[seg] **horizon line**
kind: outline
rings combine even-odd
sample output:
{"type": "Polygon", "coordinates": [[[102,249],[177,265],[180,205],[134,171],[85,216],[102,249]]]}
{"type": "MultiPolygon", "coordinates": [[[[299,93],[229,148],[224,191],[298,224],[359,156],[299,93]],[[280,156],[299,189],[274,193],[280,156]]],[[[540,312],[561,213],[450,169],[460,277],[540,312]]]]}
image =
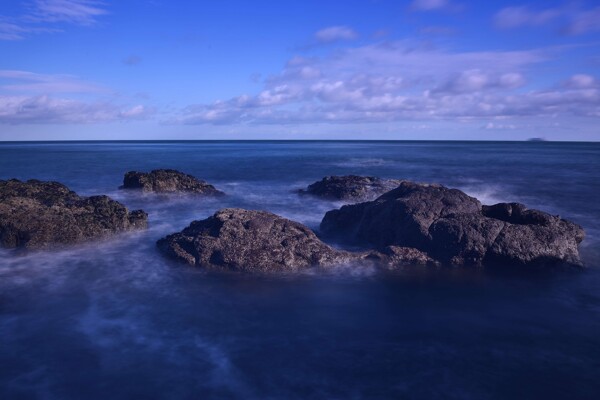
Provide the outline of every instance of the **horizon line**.
{"type": "Polygon", "coordinates": [[[0,140],[0,144],[35,143],[158,143],[179,142],[183,143],[188,142],[276,142],[284,143],[297,142],[398,142],[447,142],[502,143],[599,143],[600,141],[586,140],[552,140],[533,138],[517,140],[482,139],[472,140],[474,139],[125,139],[117,140],[95,139],[57,140],[52,139],[42,140],[0,140]]]}

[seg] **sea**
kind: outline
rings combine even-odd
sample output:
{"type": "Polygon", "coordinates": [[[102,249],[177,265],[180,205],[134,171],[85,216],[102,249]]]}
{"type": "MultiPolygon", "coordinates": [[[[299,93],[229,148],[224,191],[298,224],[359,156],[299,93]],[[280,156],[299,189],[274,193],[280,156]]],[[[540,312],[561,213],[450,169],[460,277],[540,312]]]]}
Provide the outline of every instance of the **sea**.
{"type": "Polygon", "coordinates": [[[600,399],[600,143],[536,142],[382,141],[207,141],[101,142],[0,142],[0,179],[33,179],[59,181],[83,196],[106,194],[133,209],[142,209],[149,213],[148,230],[121,234],[108,239],[52,251],[18,252],[0,249],[0,399],[541,399],[600,399]],[[410,267],[394,272],[349,264],[329,271],[281,275],[262,275],[225,272],[211,273],[166,259],[156,250],[155,241],[225,207],[267,210],[317,229],[324,213],[343,204],[299,195],[295,191],[329,175],[364,175],[437,183],[462,190],[488,204],[517,201],[582,224],[587,235],[580,248],[586,270],[526,273],[457,268],[410,267]],[[156,195],[120,190],[125,171],[147,171],[160,168],[177,169],[207,181],[228,194],[219,198],[156,195]]]}

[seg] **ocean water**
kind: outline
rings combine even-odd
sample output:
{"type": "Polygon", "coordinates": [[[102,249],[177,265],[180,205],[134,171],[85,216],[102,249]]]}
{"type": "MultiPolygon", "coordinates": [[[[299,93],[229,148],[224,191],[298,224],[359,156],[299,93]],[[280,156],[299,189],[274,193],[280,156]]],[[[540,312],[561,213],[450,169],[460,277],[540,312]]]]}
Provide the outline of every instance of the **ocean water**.
{"type": "Polygon", "coordinates": [[[18,255],[4,249],[0,253],[0,399],[344,399],[431,398],[466,399],[547,398],[592,399],[600,394],[600,143],[513,142],[91,142],[83,143],[0,143],[0,178],[57,180],[82,195],[108,194],[133,209],[142,208],[150,214],[148,231],[124,234],[102,242],[80,245],[64,250],[18,255]],[[501,274],[475,270],[410,268],[393,274],[348,265],[325,274],[313,273],[282,276],[260,276],[226,273],[212,274],[164,259],[155,249],[155,241],[225,207],[265,209],[317,228],[324,213],[342,204],[297,196],[293,191],[327,175],[362,174],[439,183],[464,190],[486,204],[515,200],[575,221],[587,230],[581,250],[588,269],[582,272],[527,275],[501,274]],[[126,171],[174,168],[204,179],[229,194],[226,198],[212,199],[148,195],[117,190],[126,171]]]}

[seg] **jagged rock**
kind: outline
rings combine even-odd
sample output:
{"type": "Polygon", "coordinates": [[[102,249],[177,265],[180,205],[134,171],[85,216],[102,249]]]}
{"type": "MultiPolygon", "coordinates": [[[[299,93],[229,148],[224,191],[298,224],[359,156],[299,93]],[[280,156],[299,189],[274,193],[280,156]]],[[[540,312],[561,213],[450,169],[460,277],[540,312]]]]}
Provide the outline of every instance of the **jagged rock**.
{"type": "Polygon", "coordinates": [[[303,225],[268,212],[237,209],[223,209],[207,219],[193,222],[181,232],[170,235],[158,241],[157,246],[167,255],[189,264],[209,269],[218,269],[259,272],[278,272],[297,271],[313,267],[326,268],[348,263],[377,263],[392,267],[409,264],[430,264],[431,259],[416,249],[389,248],[381,252],[351,252],[335,249],[322,242],[310,229],[303,225]]]}
{"type": "Polygon", "coordinates": [[[180,192],[216,196],[225,194],[218,190],[213,186],[204,181],[178,171],[169,169],[157,169],[149,173],[133,171],[127,172],[124,177],[122,189],[140,189],[146,192],[173,193],[180,192]]]}
{"type": "Polygon", "coordinates": [[[401,183],[399,187],[386,193],[373,201],[344,206],[339,209],[327,212],[321,223],[321,232],[328,236],[336,236],[360,244],[366,243],[380,248],[390,245],[395,245],[419,248],[423,248],[429,240],[429,227],[436,219],[453,214],[480,212],[482,206],[477,199],[471,197],[456,189],[448,189],[439,185],[426,185],[406,181],[401,183]]]}
{"type": "Polygon", "coordinates": [[[379,264],[386,266],[393,269],[403,266],[413,266],[417,265],[436,266],[440,266],[439,262],[435,260],[426,253],[411,247],[388,246],[380,251],[370,251],[359,253],[364,255],[364,259],[375,261],[379,264]]]}
{"type": "Polygon", "coordinates": [[[370,200],[400,185],[403,180],[387,179],[383,179],[375,177],[350,175],[346,176],[329,176],[308,186],[306,189],[302,189],[298,191],[301,194],[307,194],[331,200],[360,201],[370,200]]]}
{"type": "Polygon", "coordinates": [[[27,248],[45,248],[55,245],[71,244],[105,236],[119,232],[147,228],[147,214],[141,210],[129,212],[126,207],[106,196],[81,197],[60,183],[31,180],[24,182],[13,179],[8,181],[0,180],[0,246],[10,248],[22,247],[27,248]]]}
{"type": "Polygon", "coordinates": [[[321,230],[325,236],[335,237],[355,244],[380,248],[391,245],[413,247],[425,252],[437,260],[446,264],[483,266],[488,265],[582,265],[578,251],[578,246],[584,238],[584,231],[580,226],[573,223],[537,210],[528,210],[524,205],[515,203],[503,203],[492,206],[482,206],[478,200],[456,189],[449,189],[439,185],[426,185],[403,181],[400,186],[373,201],[345,206],[337,210],[329,211],[322,220],[321,230]]]}
{"type": "Polygon", "coordinates": [[[310,229],[299,223],[278,216],[269,212],[238,209],[223,209],[207,219],[193,222],[181,232],[170,235],[157,242],[158,247],[166,254],[191,264],[210,269],[223,269],[253,271],[292,271],[312,267],[325,267],[350,261],[353,257],[350,253],[336,250],[322,242],[310,229]]]}

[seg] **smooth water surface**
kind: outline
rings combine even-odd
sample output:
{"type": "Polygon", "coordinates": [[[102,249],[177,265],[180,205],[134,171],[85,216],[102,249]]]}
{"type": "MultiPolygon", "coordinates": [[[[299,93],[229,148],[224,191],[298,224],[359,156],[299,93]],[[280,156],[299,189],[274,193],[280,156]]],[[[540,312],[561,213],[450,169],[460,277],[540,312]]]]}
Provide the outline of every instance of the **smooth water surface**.
{"type": "Polygon", "coordinates": [[[80,245],[66,250],[19,255],[3,249],[0,255],[0,399],[203,399],[212,398],[287,399],[296,398],[337,399],[417,398],[484,399],[529,398],[598,398],[600,387],[600,149],[599,143],[385,142],[98,142],[94,143],[0,143],[0,178],[57,180],[82,195],[108,194],[133,209],[142,208],[150,214],[149,230],[121,235],[100,243],[80,245]],[[324,213],[342,204],[297,196],[293,191],[327,175],[364,174],[439,183],[464,190],[487,204],[513,200],[574,220],[587,230],[581,252],[589,269],[585,272],[514,276],[462,269],[435,271],[417,268],[393,274],[349,266],[324,274],[314,273],[279,277],[232,274],[213,274],[165,260],[155,249],[154,241],[224,207],[265,209],[317,228],[324,213]],[[118,190],[125,171],[172,167],[204,179],[229,194],[226,198],[212,199],[148,195],[118,190]]]}

